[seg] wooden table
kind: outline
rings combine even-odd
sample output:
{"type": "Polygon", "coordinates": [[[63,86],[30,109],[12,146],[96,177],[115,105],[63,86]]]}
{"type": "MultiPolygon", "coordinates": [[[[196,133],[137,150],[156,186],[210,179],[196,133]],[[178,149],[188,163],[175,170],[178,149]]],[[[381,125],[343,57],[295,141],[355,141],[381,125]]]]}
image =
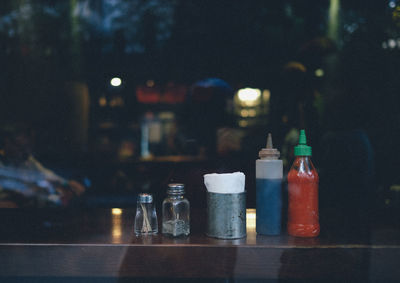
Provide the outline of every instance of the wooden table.
{"type": "Polygon", "coordinates": [[[204,236],[205,220],[204,211],[192,211],[192,234],[186,238],[173,239],[160,235],[149,237],[135,237],[132,232],[133,226],[134,210],[109,209],[82,211],[38,210],[32,211],[13,209],[2,209],[0,213],[0,282],[13,278],[51,278],[55,277],[74,278],[120,278],[124,277],[147,278],[206,278],[307,279],[343,281],[344,279],[364,282],[370,280],[400,280],[400,230],[394,226],[377,225],[368,235],[337,235],[323,234],[319,237],[308,239],[290,237],[285,234],[278,236],[260,236],[255,234],[255,210],[251,209],[247,210],[247,238],[235,240],[219,240],[204,236]]]}

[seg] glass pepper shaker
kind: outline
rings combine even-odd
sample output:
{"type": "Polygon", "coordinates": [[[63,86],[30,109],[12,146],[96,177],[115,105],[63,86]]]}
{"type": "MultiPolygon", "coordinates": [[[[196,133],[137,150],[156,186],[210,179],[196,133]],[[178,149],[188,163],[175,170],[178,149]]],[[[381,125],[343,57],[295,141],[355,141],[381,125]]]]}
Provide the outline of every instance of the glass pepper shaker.
{"type": "Polygon", "coordinates": [[[182,184],[173,183],[168,185],[167,193],[167,197],[164,199],[162,207],[162,232],[163,234],[175,237],[182,236],[186,236],[190,234],[190,205],[188,200],[184,196],[185,191],[184,189],[184,185],[182,184]]]}
{"type": "Polygon", "coordinates": [[[134,225],[134,231],[137,236],[142,235],[150,234],[154,234],[158,233],[158,226],[156,210],[155,206],[153,203],[153,195],[145,193],[138,194],[136,213],[134,225]]]}

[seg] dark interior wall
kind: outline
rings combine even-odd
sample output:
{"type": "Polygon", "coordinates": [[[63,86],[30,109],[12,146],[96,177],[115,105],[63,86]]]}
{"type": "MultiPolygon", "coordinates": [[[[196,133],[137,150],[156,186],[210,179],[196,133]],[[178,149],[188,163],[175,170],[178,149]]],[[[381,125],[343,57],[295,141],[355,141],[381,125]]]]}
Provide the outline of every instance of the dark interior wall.
{"type": "MultiPolygon", "coordinates": [[[[291,60],[301,61],[313,77],[313,68],[324,66],[327,57],[300,54],[301,47],[314,38],[326,35],[329,10],[331,1],[274,1],[152,1],[157,5],[151,6],[140,1],[115,1],[116,5],[110,8],[107,1],[52,1],[1,1],[0,8],[0,116],[2,121],[19,120],[31,123],[48,135],[42,140],[44,144],[61,145],[52,136],[58,135],[66,112],[64,86],[72,80],[87,83],[91,100],[93,106],[101,94],[107,91],[108,80],[113,74],[123,75],[127,82],[126,95],[133,99],[135,86],[151,78],[163,83],[174,81],[190,84],[199,79],[209,76],[219,76],[235,86],[246,85],[269,88],[280,82],[277,77],[282,65],[291,60]],[[109,27],[100,19],[111,19],[109,27]],[[109,18],[111,12],[119,12],[115,18],[109,18]]],[[[324,118],[320,119],[324,130],[362,127],[367,131],[375,150],[380,178],[384,180],[394,178],[396,166],[400,159],[391,150],[399,145],[398,83],[399,67],[399,49],[383,49],[382,44],[391,38],[397,39],[399,34],[398,22],[394,21],[393,11],[388,5],[390,1],[340,1],[339,24],[339,36],[334,62],[337,66],[315,85],[325,99],[324,118]]]]}

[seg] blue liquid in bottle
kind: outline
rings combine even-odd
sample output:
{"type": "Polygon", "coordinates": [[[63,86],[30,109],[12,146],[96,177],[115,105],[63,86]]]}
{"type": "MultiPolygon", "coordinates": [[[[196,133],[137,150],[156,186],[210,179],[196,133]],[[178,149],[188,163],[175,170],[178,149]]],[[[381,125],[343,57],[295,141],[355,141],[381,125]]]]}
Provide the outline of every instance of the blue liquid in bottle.
{"type": "Polygon", "coordinates": [[[283,161],[278,159],[280,154],[278,150],[273,148],[271,134],[268,134],[267,147],[260,150],[259,155],[260,159],[256,160],[256,231],[258,234],[269,235],[279,235],[281,232],[281,225],[282,191],[281,189],[283,173],[283,161]]]}
{"type": "Polygon", "coordinates": [[[281,207],[282,209],[281,191],[282,179],[256,179],[256,184],[257,188],[256,193],[256,230],[258,234],[271,235],[279,235],[281,231],[281,207]]]}

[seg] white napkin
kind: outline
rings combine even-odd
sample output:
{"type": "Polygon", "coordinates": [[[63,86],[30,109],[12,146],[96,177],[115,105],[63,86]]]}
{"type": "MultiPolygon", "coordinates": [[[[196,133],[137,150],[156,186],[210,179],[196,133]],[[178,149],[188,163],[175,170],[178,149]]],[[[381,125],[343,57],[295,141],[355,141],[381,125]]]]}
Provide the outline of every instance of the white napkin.
{"type": "Polygon", "coordinates": [[[215,173],[209,174],[204,175],[204,183],[208,191],[208,192],[225,194],[234,193],[239,193],[244,192],[245,186],[245,177],[244,173],[240,172],[233,173],[219,174],[215,173]]]}

